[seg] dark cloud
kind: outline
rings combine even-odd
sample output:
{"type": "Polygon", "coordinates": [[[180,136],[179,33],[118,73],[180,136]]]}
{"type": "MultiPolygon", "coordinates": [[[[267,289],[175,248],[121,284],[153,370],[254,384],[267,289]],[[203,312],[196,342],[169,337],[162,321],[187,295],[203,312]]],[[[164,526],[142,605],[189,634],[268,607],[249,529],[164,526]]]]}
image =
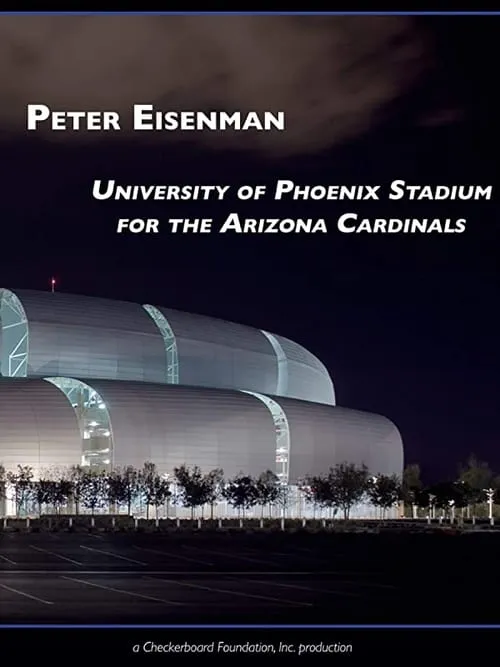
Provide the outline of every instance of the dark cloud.
{"type": "MultiPolygon", "coordinates": [[[[2,16],[0,20],[0,123],[7,129],[24,129],[26,103],[43,103],[58,109],[114,109],[127,113],[133,103],[154,103],[163,109],[285,110],[287,114],[287,133],[253,135],[232,133],[216,139],[243,148],[293,153],[337,143],[365,130],[389,103],[399,97],[425,68],[426,50],[424,42],[410,20],[397,17],[368,17],[162,16],[2,16]]],[[[199,133],[195,139],[206,141],[215,137],[199,133]]],[[[75,136],[62,132],[57,138],[75,136]]]]}

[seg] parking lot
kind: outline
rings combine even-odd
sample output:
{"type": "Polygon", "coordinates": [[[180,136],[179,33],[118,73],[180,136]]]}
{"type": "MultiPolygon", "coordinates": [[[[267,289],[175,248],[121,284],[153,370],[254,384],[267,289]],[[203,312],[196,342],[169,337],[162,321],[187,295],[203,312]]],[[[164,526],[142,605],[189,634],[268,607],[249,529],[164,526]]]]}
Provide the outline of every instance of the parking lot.
{"type": "Polygon", "coordinates": [[[312,622],[318,609],[329,610],[331,619],[359,613],[359,606],[369,601],[377,608],[398,594],[394,582],[386,582],[379,572],[368,569],[362,572],[346,569],[345,564],[338,570],[332,569],[328,558],[300,546],[282,551],[272,544],[229,543],[220,539],[200,540],[172,540],[140,535],[128,537],[115,536],[52,534],[12,534],[2,536],[0,543],[0,598],[3,614],[11,623],[154,623],[279,622],[283,621],[312,622]]]}
{"type": "MultiPolygon", "coordinates": [[[[476,595],[477,604],[483,604],[484,587],[469,585],[463,575],[463,563],[456,566],[447,556],[448,543],[437,550],[431,536],[428,543],[434,564],[408,549],[408,536],[399,536],[400,552],[376,536],[372,538],[293,536],[178,536],[46,533],[34,534],[11,533],[0,535],[0,605],[3,623],[145,624],[230,623],[378,623],[433,622],[474,622],[462,616],[468,611],[457,601],[470,593],[476,595]]],[[[455,547],[464,548],[463,538],[456,538],[455,547]]]]}

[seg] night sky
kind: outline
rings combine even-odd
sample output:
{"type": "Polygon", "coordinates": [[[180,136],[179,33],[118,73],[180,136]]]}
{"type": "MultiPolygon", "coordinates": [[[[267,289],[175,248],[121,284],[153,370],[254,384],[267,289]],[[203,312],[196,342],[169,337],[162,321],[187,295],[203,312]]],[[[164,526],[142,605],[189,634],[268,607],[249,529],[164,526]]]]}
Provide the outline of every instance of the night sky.
{"type": "Polygon", "coordinates": [[[493,201],[464,203],[331,202],[197,203],[94,202],[91,196],[92,180],[111,178],[123,183],[221,184],[268,183],[287,177],[302,183],[362,184],[386,183],[399,178],[415,184],[498,184],[497,94],[493,73],[497,34],[491,19],[445,18],[421,21],[434,52],[429,73],[363,134],[309,156],[293,155],[286,158],[157,141],[147,146],[130,137],[106,141],[106,133],[96,143],[55,143],[5,130],[1,146],[3,163],[0,214],[3,226],[0,285],[15,288],[49,289],[50,276],[56,275],[60,291],[162,305],[252,325],[289,337],[315,353],[332,373],[339,405],[381,413],[395,422],[403,435],[407,463],[419,462],[428,481],[454,475],[459,462],[473,452],[500,471],[498,424],[499,399],[498,296],[499,190],[493,201]],[[233,210],[249,217],[324,217],[331,220],[329,235],[171,235],[116,235],[118,217],[224,217],[233,210]],[[376,217],[467,217],[467,231],[459,235],[343,235],[335,230],[335,219],[348,210],[376,217]]]}

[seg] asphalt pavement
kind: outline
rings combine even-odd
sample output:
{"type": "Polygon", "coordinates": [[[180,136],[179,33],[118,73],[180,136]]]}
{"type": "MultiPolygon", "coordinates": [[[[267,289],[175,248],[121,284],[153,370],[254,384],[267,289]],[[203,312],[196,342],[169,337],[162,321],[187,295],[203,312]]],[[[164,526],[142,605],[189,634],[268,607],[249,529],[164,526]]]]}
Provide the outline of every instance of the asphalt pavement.
{"type": "MultiPolygon", "coordinates": [[[[464,616],[463,595],[474,594],[476,607],[495,592],[496,583],[477,587],[470,575],[475,566],[470,557],[464,572],[463,563],[449,560],[450,541],[437,548],[429,536],[427,546],[412,549],[404,535],[385,541],[380,537],[294,535],[236,536],[215,534],[172,536],[137,534],[4,533],[0,535],[0,615],[2,624],[79,624],[334,623],[399,623],[422,622],[474,622],[464,616]]],[[[468,538],[454,538],[457,557],[468,538]]]]}

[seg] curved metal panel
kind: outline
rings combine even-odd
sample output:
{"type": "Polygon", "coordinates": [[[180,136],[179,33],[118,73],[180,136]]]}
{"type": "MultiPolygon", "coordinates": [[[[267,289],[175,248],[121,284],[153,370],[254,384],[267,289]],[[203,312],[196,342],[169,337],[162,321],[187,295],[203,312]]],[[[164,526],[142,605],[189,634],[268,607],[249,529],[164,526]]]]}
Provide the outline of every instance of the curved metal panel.
{"type": "Polygon", "coordinates": [[[385,417],[371,413],[277,397],[272,397],[283,409],[289,426],[290,438],[290,448],[289,479],[291,485],[309,475],[323,474],[331,467],[343,462],[348,462],[360,465],[364,463],[373,474],[397,475],[401,476],[403,469],[403,447],[401,437],[395,425],[385,417]]]}
{"type": "Polygon", "coordinates": [[[287,362],[286,383],[286,389],[277,395],[329,405],[335,405],[335,397],[334,386],[329,374],[323,363],[307,350],[298,344],[286,338],[272,334],[267,334],[274,338],[286,357],[287,362]]]}
{"type": "Polygon", "coordinates": [[[278,361],[271,344],[259,330],[249,327],[212,318],[160,307],[155,307],[167,320],[176,340],[179,369],[179,384],[186,385],[235,389],[241,389],[263,393],[276,393],[278,378],[278,361]]]}
{"type": "Polygon", "coordinates": [[[32,467],[35,477],[54,469],[60,469],[81,464],[82,448],[79,428],[75,414],[63,393],[54,386],[40,379],[13,379],[2,378],[0,382],[0,461],[6,469],[15,471],[19,465],[32,467]]]}
{"type": "Polygon", "coordinates": [[[113,465],[141,467],[146,460],[154,462],[162,474],[171,474],[174,468],[183,464],[199,466],[205,472],[219,467],[224,469],[226,477],[231,477],[242,471],[254,475],[275,467],[276,448],[274,423],[270,412],[262,402],[253,396],[239,392],[190,387],[132,382],[117,382],[102,380],[88,380],[88,384],[103,398],[109,412],[113,437],[113,465]]]}
{"type": "Polygon", "coordinates": [[[274,393],[280,396],[287,396],[288,378],[288,369],[287,358],[283,349],[275,335],[269,333],[261,329],[261,333],[268,339],[272,346],[276,356],[278,365],[278,376],[276,389],[274,393]]]}
{"type": "Polygon", "coordinates": [[[23,305],[29,324],[30,343],[29,347],[28,376],[44,376],[97,377],[110,379],[164,382],[166,375],[166,363],[163,341],[157,327],[141,306],[132,303],[58,293],[17,290],[15,293],[23,305]]]}
{"type": "Polygon", "coordinates": [[[328,404],[335,404],[333,384],[323,364],[303,347],[285,338],[239,324],[165,308],[60,293],[0,290],[1,299],[0,316],[2,327],[2,374],[8,376],[71,377],[127,380],[244,390],[328,404]]]}

